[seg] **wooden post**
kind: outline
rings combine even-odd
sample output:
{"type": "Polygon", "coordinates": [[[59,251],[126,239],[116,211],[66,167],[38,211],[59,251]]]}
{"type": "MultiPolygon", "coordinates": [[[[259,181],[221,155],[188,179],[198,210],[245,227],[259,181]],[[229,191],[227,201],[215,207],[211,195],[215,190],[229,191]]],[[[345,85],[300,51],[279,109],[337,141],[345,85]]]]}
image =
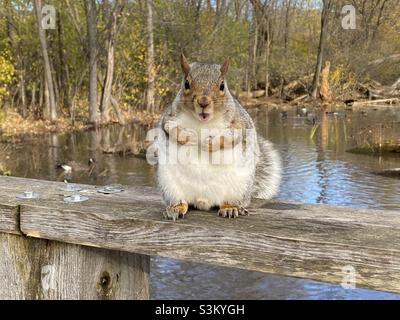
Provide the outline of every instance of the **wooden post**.
{"type": "Polygon", "coordinates": [[[0,277],[1,281],[0,292],[0,300],[7,299],[67,299],[71,300],[78,299],[90,300],[105,299],[149,299],[149,268],[150,260],[149,256],[125,252],[88,247],[59,242],[40,239],[35,239],[17,235],[0,233],[0,277]]]}

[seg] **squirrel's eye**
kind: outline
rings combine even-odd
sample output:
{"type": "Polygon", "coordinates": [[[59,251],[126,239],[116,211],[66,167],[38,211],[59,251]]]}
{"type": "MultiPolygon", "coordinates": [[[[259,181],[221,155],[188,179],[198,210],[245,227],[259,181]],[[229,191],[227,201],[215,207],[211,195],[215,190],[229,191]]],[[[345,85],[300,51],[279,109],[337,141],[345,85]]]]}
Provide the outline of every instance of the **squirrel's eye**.
{"type": "Polygon", "coordinates": [[[225,85],[223,81],[220,85],[220,91],[224,91],[225,87],[225,85]]]}
{"type": "Polygon", "coordinates": [[[185,81],[184,85],[186,90],[189,90],[190,89],[190,85],[188,80],[185,80],[185,81]]]}

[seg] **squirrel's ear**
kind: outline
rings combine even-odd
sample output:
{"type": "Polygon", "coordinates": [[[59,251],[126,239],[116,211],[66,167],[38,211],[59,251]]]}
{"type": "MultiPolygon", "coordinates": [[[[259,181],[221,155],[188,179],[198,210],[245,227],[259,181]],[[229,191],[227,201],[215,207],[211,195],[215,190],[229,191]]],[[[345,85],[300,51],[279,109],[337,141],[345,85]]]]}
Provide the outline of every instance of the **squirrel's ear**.
{"type": "Polygon", "coordinates": [[[226,60],[221,67],[220,72],[221,70],[221,75],[223,78],[226,74],[229,68],[229,62],[230,64],[229,58],[227,59],[226,60]]]}
{"type": "Polygon", "coordinates": [[[181,57],[181,64],[182,70],[185,76],[185,79],[188,75],[190,70],[190,66],[184,54],[182,52],[181,57]]]}

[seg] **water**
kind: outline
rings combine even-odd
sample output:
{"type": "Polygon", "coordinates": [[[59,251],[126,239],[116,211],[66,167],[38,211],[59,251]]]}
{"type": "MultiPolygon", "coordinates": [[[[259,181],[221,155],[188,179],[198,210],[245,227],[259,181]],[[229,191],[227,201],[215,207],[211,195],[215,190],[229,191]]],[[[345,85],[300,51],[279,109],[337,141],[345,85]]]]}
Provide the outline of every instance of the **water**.
{"type": "MultiPolygon", "coordinates": [[[[385,169],[400,167],[400,155],[379,156],[352,154],[344,151],[354,145],[355,141],[361,137],[357,134],[377,122],[391,123],[400,121],[400,112],[392,107],[381,111],[369,110],[365,112],[344,112],[337,115],[304,115],[295,110],[251,110],[251,115],[255,120],[260,135],[267,136],[275,143],[281,154],[284,166],[283,181],[279,198],[284,200],[371,208],[400,210],[400,179],[378,176],[370,172],[385,169]],[[316,117],[320,126],[313,136],[313,119],[316,117]]],[[[0,163],[15,176],[56,180],[63,181],[66,177],[72,182],[96,184],[113,184],[153,186],[155,170],[143,160],[126,154],[108,155],[102,152],[115,147],[135,149],[143,139],[148,128],[133,125],[129,128],[113,127],[96,132],[56,135],[50,134],[40,138],[28,138],[18,142],[0,143],[0,163]],[[73,166],[73,173],[67,177],[55,167],[65,162],[73,166]],[[87,171],[87,163],[90,156],[96,160],[95,168],[89,177],[87,171]]],[[[152,259],[151,282],[151,294],[154,299],[400,299],[400,295],[361,289],[346,290],[337,285],[324,284],[319,282],[199,264],[194,264],[156,257],[152,259]]]]}

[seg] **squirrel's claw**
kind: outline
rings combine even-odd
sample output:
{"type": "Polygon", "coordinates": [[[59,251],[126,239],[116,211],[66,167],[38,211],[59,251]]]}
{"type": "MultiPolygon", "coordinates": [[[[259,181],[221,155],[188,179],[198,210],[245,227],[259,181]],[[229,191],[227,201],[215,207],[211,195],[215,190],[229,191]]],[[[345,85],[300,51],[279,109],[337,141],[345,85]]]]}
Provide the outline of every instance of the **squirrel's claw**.
{"type": "Polygon", "coordinates": [[[185,201],[180,201],[180,202],[174,205],[168,206],[163,213],[164,218],[167,219],[173,220],[174,222],[180,218],[184,218],[184,217],[188,210],[188,203],[185,201]]]}
{"type": "Polygon", "coordinates": [[[239,217],[240,216],[246,216],[249,214],[247,209],[244,208],[239,206],[235,206],[223,205],[225,206],[221,206],[218,212],[218,216],[220,217],[227,218],[231,219],[232,217],[234,219],[239,217]]]}
{"type": "Polygon", "coordinates": [[[233,218],[237,218],[239,216],[238,209],[235,207],[231,207],[233,208],[227,208],[219,209],[218,215],[221,217],[225,218],[229,218],[229,219],[233,218]]]}

